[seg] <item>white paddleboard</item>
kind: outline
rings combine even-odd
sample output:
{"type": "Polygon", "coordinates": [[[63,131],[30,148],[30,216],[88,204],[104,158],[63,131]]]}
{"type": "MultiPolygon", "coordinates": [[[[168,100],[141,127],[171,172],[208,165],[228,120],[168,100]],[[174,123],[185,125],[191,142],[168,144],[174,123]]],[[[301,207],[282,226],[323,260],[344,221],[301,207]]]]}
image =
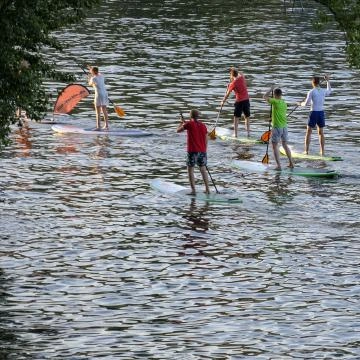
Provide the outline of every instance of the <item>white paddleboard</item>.
{"type": "Polygon", "coordinates": [[[236,193],[232,192],[219,191],[219,193],[213,192],[206,194],[199,190],[195,195],[189,195],[190,191],[190,187],[185,187],[170,181],[166,181],[157,177],[156,179],[151,180],[150,185],[153,189],[161,193],[182,198],[194,198],[202,201],[214,203],[223,203],[232,204],[241,203],[242,200],[236,193]]]}
{"type": "Polygon", "coordinates": [[[113,135],[118,136],[137,137],[153,135],[151,133],[138,129],[111,128],[108,130],[94,130],[94,128],[83,128],[72,125],[57,124],[52,126],[52,129],[54,132],[63,134],[68,133],[86,134],[95,135],[113,135]]]}
{"type": "Polygon", "coordinates": [[[319,168],[296,167],[292,168],[284,168],[281,170],[275,170],[275,168],[263,163],[244,160],[232,160],[231,166],[239,169],[254,172],[271,172],[281,174],[289,174],[299,176],[312,177],[316,177],[333,178],[339,175],[335,170],[331,170],[319,168]]]}
{"type": "Polygon", "coordinates": [[[233,134],[233,130],[226,128],[220,127],[216,127],[215,130],[216,137],[224,141],[233,141],[246,144],[262,144],[263,142],[259,139],[252,137],[244,137],[246,136],[234,137],[233,134]]]}

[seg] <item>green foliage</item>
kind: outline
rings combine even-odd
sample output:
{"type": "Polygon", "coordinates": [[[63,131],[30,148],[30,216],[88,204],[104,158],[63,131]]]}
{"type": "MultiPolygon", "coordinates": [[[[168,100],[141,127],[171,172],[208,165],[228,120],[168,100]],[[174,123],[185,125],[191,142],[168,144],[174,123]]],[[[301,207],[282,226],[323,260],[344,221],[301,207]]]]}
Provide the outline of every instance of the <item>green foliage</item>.
{"type": "Polygon", "coordinates": [[[86,16],[88,10],[100,2],[99,0],[0,0],[0,129],[0,145],[6,144],[11,124],[17,122],[16,110],[21,108],[33,119],[38,120],[42,118],[46,111],[48,102],[48,97],[42,85],[45,78],[64,81],[71,81],[71,76],[56,71],[55,65],[47,61],[42,54],[43,48],[53,48],[61,51],[61,45],[52,34],[63,27],[79,22],[86,16]]]}
{"type": "MultiPolygon", "coordinates": [[[[356,0],[319,0],[317,1],[328,7],[330,11],[334,14],[335,18],[338,23],[340,27],[346,34],[347,47],[346,49],[349,63],[356,68],[360,68],[360,1],[356,0]]],[[[324,19],[319,18],[319,22],[323,22],[324,24],[324,19]]]]}

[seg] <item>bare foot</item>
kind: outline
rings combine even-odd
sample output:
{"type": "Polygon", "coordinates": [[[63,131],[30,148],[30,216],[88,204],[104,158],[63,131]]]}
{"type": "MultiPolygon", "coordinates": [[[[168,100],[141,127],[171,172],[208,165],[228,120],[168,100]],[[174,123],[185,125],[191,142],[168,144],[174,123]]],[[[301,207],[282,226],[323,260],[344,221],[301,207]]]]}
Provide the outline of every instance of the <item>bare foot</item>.
{"type": "Polygon", "coordinates": [[[275,167],[274,170],[277,171],[281,171],[281,167],[275,167]]]}
{"type": "Polygon", "coordinates": [[[292,168],[290,169],[294,168],[294,164],[293,163],[289,163],[288,168],[292,168]]]}
{"type": "Polygon", "coordinates": [[[102,126],[102,130],[109,130],[109,127],[108,126],[104,126],[103,128],[102,126]]]}
{"type": "Polygon", "coordinates": [[[93,130],[92,128],[92,131],[99,131],[101,129],[97,127],[96,126],[93,130]]]}
{"type": "Polygon", "coordinates": [[[206,194],[210,194],[210,191],[209,190],[205,190],[204,193],[206,194]]]}
{"type": "Polygon", "coordinates": [[[189,195],[191,196],[196,195],[196,192],[192,191],[186,194],[189,195]]]}

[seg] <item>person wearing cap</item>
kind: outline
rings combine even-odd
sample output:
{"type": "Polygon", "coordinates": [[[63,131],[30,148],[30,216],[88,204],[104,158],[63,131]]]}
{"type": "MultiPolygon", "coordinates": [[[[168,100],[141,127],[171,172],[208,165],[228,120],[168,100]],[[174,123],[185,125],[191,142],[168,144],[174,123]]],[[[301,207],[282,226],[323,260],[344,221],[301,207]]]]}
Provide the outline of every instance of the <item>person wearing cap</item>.
{"type": "Polygon", "coordinates": [[[325,118],[324,107],[325,97],[331,94],[332,90],[330,85],[329,76],[325,74],[324,79],[328,85],[326,89],[320,87],[320,77],[316,76],[312,77],[312,88],[307,94],[306,99],[298,104],[300,106],[310,106],[310,110],[305,138],[305,154],[309,154],[309,149],[311,138],[312,130],[317,127],[320,149],[320,155],[323,156],[325,155],[325,135],[324,137],[325,118]]]}
{"type": "Polygon", "coordinates": [[[199,166],[203,181],[205,185],[205,193],[209,194],[210,192],[207,173],[207,151],[208,135],[206,126],[199,118],[201,113],[197,110],[193,108],[190,112],[190,120],[185,121],[181,115],[180,122],[177,129],[177,133],[183,132],[185,129],[187,132],[187,166],[189,181],[191,189],[190,195],[196,195],[194,170],[195,164],[199,166]]]}

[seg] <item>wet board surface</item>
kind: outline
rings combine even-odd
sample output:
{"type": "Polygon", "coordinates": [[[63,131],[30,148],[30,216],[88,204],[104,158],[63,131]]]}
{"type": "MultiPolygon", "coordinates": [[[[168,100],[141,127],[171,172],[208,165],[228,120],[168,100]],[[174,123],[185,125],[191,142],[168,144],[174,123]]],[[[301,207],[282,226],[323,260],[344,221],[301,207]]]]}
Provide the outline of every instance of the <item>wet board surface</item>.
{"type": "Polygon", "coordinates": [[[129,137],[137,137],[153,135],[151,133],[138,129],[111,128],[108,130],[94,130],[94,128],[83,128],[72,125],[63,125],[57,124],[52,126],[52,129],[54,132],[63,134],[68,133],[86,134],[95,135],[109,135],[129,137]]]}
{"type": "Polygon", "coordinates": [[[242,199],[234,192],[227,191],[225,192],[219,191],[219,193],[213,192],[206,194],[199,190],[195,195],[189,195],[190,191],[190,188],[175,183],[170,181],[166,181],[157,177],[156,179],[151,180],[150,184],[151,188],[161,193],[166,194],[172,196],[183,198],[194,198],[203,201],[213,203],[223,203],[232,204],[241,203],[242,199]]]}
{"type": "Polygon", "coordinates": [[[280,171],[274,169],[274,167],[264,164],[260,162],[255,162],[244,160],[233,160],[231,164],[232,167],[244,170],[256,172],[272,172],[274,173],[285,174],[308,177],[317,177],[332,178],[336,177],[340,174],[334,170],[322,169],[318,168],[298,167],[292,168],[294,169],[288,168],[284,168],[280,171]]]}
{"type": "MultiPolygon", "coordinates": [[[[306,154],[299,152],[298,152],[295,150],[290,146],[289,146],[293,158],[309,160],[314,160],[333,161],[341,161],[343,160],[342,157],[338,156],[324,156],[312,154],[306,154]]],[[[286,154],[284,149],[281,145],[279,148],[281,154],[286,156],[286,154]]]]}
{"type": "Polygon", "coordinates": [[[242,136],[235,138],[233,135],[233,130],[225,128],[220,127],[216,127],[215,129],[215,133],[217,137],[221,140],[226,141],[232,141],[247,144],[263,144],[264,142],[259,138],[242,136]]]}

